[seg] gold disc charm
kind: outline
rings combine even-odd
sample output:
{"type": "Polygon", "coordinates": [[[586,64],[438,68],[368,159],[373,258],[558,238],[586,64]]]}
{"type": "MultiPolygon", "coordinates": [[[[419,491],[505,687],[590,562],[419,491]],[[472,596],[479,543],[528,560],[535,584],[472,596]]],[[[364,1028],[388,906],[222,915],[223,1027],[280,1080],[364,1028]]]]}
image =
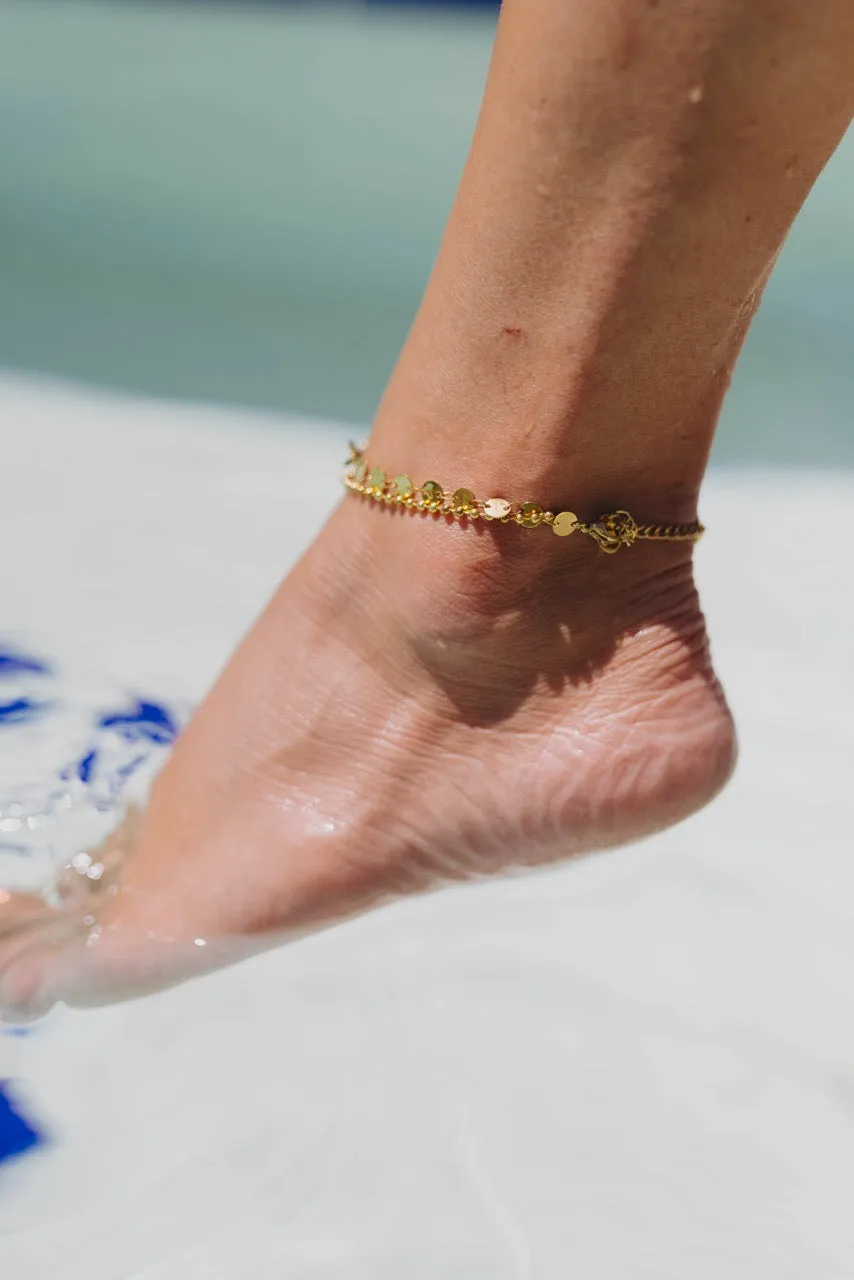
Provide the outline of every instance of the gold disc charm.
{"type": "Polygon", "coordinates": [[[555,512],[532,500],[519,503],[500,497],[493,497],[480,501],[469,487],[446,491],[439,482],[430,479],[416,488],[407,472],[389,476],[381,467],[369,465],[365,456],[368,444],[358,445],[351,443],[343,477],[344,486],[376,503],[394,504],[452,518],[508,522],[530,529],[543,525],[551,526],[556,536],[565,537],[578,532],[593,539],[603,553],[612,554],[640,540],[695,543],[704,534],[704,526],[698,521],[675,524],[639,524],[625,508],[605,514],[592,522],[581,520],[570,510],[555,512]]]}
{"type": "Polygon", "coordinates": [[[543,518],[544,512],[542,507],[534,501],[523,502],[519,510],[518,522],[528,528],[533,528],[540,524],[543,518]]]}
{"type": "Polygon", "coordinates": [[[441,485],[438,482],[430,480],[421,485],[420,490],[422,505],[430,509],[437,509],[444,502],[444,492],[441,485]]]}
{"type": "Polygon", "coordinates": [[[552,524],[552,528],[555,534],[559,536],[568,536],[574,532],[578,522],[575,514],[569,511],[563,511],[556,515],[552,524]]]}
{"type": "Polygon", "coordinates": [[[469,514],[474,507],[476,501],[474,493],[470,490],[465,488],[460,488],[454,492],[451,500],[453,509],[456,514],[461,515],[469,514]]]}
{"type": "Polygon", "coordinates": [[[510,502],[502,498],[490,498],[483,503],[483,515],[488,520],[500,520],[509,517],[511,510],[511,506],[510,502]]]}

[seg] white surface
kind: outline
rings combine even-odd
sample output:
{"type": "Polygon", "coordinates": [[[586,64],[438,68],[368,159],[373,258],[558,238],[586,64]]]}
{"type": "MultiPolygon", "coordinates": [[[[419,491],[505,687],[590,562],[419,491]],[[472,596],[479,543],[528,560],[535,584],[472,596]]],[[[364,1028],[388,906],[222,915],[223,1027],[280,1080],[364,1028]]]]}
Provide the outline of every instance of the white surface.
{"type": "MultiPolygon", "coordinates": [[[[711,809],[661,839],[569,869],[415,901],[147,1002],[87,1013],[61,1012],[24,1041],[0,1039],[0,1054],[15,1048],[30,1108],[51,1127],[56,1143],[0,1173],[0,1276],[14,1280],[673,1280],[831,1280],[854,1276],[854,1090],[851,655],[851,589],[846,560],[854,477],[792,474],[713,476],[703,506],[711,531],[697,558],[718,661],[740,722],[744,754],[735,783],[711,809]]],[[[198,694],[324,514],[314,497],[287,511],[281,496],[295,467],[329,506],[336,500],[341,432],[206,410],[154,405],[6,382],[2,387],[1,626],[46,637],[55,649],[168,692],[198,694]]]]}

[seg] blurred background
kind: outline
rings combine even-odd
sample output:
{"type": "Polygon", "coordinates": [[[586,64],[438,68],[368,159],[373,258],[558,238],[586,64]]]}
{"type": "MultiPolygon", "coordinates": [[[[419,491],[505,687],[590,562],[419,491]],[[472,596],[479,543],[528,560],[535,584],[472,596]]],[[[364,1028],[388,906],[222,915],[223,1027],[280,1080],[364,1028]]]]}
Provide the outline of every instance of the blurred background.
{"type": "MultiPolygon", "coordinates": [[[[496,16],[495,4],[320,4],[135,0],[0,0],[0,366],[155,395],[290,410],[313,416],[368,423],[423,289],[461,170],[485,77],[496,16]]],[[[853,464],[854,437],[847,424],[854,393],[854,236],[854,139],[849,138],[824,175],[783,254],[728,401],[715,456],[718,463],[853,464]]]]}

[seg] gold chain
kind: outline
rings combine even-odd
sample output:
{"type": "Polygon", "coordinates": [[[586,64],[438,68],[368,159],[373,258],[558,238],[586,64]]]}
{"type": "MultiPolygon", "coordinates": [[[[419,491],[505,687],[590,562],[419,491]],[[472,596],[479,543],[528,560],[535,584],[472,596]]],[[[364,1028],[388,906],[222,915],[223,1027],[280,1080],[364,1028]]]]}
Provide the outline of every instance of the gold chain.
{"type": "Polygon", "coordinates": [[[628,511],[622,510],[601,516],[593,522],[582,521],[571,511],[551,512],[532,500],[519,503],[500,498],[478,499],[470,489],[460,488],[449,494],[437,481],[429,480],[416,487],[408,475],[402,473],[390,479],[381,467],[368,465],[364,449],[351,443],[343,482],[348,489],[376,502],[450,516],[454,518],[514,523],[527,529],[547,525],[560,537],[580,532],[593,538],[604,553],[612,554],[640,539],[673,542],[698,542],[705,529],[699,522],[677,524],[638,524],[628,511]]]}

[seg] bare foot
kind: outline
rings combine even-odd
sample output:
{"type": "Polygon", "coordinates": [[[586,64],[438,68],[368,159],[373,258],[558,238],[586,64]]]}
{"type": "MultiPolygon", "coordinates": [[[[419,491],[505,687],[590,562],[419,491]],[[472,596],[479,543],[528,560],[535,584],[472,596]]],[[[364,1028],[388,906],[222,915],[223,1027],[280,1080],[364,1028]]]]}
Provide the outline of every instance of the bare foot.
{"type": "Polygon", "coordinates": [[[692,579],[689,549],[641,544],[608,558],[586,539],[559,539],[509,526],[461,525],[347,498],[280,589],[194,718],[157,783],[132,852],[99,887],[99,899],[48,914],[31,901],[0,906],[0,996],[7,1011],[27,1017],[60,1000],[83,1004],[147,992],[403,896],[445,884],[545,864],[647,835],[683,818],[707,802],[728,779],[734,755],[733,725],[709,661],[705,629],[692,579]]]}

